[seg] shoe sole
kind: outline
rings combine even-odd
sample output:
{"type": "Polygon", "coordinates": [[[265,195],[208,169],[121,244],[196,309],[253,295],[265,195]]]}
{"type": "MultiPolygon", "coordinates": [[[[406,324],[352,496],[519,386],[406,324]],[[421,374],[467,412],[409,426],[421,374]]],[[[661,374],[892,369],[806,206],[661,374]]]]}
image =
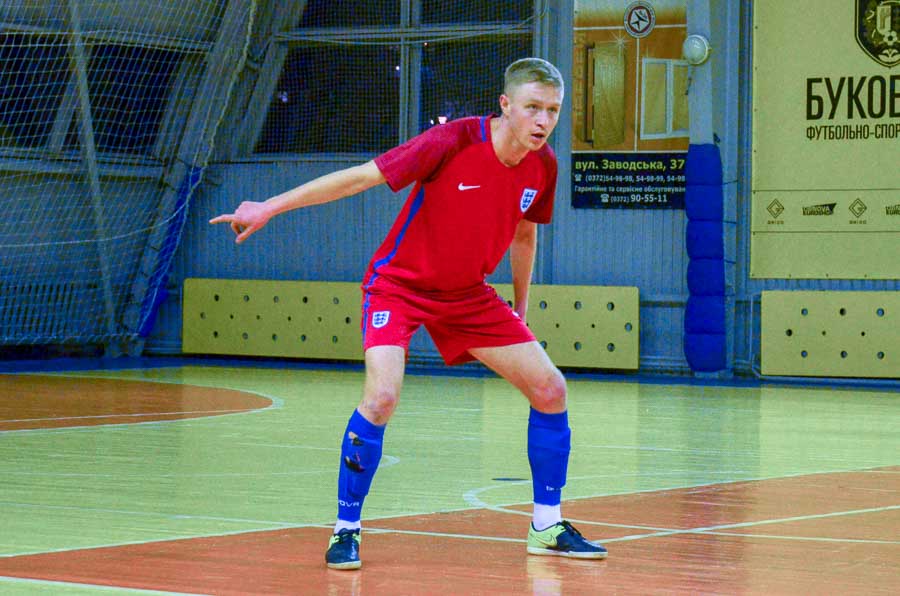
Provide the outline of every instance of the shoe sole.
{"type": "Polygon", "coordinates": [[[349,561],[351,562],[339,563],[327,563],[327,567],[331,569],[340,570],[352,570],[359,569],[362,565],[361,561],[349,561]]]}
{"type": "Polygon", "coordinates": [[[599,560],[607,558],[608,552],[580,552],[562,551],[529,546],[527,549],[528,554],[542,556],[557,556],[570,558],[599,560]]]}

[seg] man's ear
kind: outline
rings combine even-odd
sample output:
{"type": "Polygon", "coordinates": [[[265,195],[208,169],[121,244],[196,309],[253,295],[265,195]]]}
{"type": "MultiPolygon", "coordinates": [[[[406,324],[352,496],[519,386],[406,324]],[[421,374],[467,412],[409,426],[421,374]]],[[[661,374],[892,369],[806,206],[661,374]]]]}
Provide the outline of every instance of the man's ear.
{"type": "Polygon", "coordinates": [[[499,99],[499,103],[501,108],[501,112],[505,115],[508,115],[510,101],[508,96],[502,93],[499,99]]]}

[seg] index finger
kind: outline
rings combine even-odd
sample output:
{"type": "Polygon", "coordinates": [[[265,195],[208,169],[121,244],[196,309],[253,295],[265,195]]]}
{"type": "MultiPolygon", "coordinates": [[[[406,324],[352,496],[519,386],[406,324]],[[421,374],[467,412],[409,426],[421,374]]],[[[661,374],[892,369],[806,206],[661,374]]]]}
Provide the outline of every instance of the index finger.
{"type": "Polygon", "coordinates": [[[216,217],[208,221],[210,224],[225,223],[230,223],[234,221],[234,214],[224,214],[216,217]]]}

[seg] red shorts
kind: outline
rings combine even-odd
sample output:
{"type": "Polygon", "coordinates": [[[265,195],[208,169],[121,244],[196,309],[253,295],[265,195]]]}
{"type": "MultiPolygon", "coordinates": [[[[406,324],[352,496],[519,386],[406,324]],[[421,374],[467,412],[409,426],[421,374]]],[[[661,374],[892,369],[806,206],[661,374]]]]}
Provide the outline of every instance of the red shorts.
{"type": "Polygon", "coordinates": [[[375,282],[363,287],[362,328],[364,349],[385,345],[399,346],[407,350],[412,336],[421,325],[425,326],[446,364],[453,365],[475,360],[467,351],[479,347],[495,347],[535,341],[535,337],[513,309],[487,284],[457,295],[421,293],[394,283],[379,276],[375,282]]]}

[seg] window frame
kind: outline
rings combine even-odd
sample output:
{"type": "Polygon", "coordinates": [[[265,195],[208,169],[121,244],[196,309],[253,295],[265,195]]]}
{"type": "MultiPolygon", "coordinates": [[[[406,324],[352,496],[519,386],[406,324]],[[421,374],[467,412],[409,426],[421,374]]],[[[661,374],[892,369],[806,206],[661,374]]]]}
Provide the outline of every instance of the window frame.
{"type": "Polygon", "coordinates": [[[641,94],[640,117],[640,140],[659,140],[689,137],[690,129],[674,129],[675,99],[675,67],[689,69],[690,65],[685,60],[647,57],[643,57],[641,61],[641,94]],[[659,133],[645,133],[647,116],[646,105],[646,99],[648,95],[646,69],[647,64],[663,64],[666,68],[666,112],[665,116],[666,126],[665,132],[659,133]]]}
{"type": "MultiPolygon", "coordinates": [[[[435,39],[448,40],[471,38],[481,40],[495,39],[513,36],[530,38],[533,55],[540,55],[541,41],[549,10],[545,0],[531,0],[532,16],[527,22],[514,22],[503,21],[479,23],[424,23],[421,0],[398,0],[400,4],[400,24],[390,26],[343,28],[302,28],[298,26],[275,35],[271,41],[281,46],[283,52],[272,52],[272,56],[282,55],[281,59],[275,59],[278,70],[271,79],[274,86],[281,77],[285,54],[294,48],[306,45],[329,43],[383,43],[399,46],[400,52],[398,103],[398,126],[396,144],[400,144],[419,133],[420,113],[423,97],[420,74],[423,63],[423,44],[435,39]]],[[[259,122],[244,124],[254,127],[243,150],[247,152],[242,160],[312,159],[343,155],[349,157],[378,154],[376,151],[358,152],[307,153],[285,151],[259,154],[255,150],[261,140],[275,88],[271,87],[264,109],[259,110],[259,122]]],[[[267,59],[264,69],[273,67],[267,59]]]]}

